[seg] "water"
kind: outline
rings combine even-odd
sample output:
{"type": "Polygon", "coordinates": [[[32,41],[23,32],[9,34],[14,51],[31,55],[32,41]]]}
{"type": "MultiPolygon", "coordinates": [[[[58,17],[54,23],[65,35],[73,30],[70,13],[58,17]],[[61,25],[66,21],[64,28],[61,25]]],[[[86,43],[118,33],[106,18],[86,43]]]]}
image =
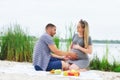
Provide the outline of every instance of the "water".
{"type": "MultiPolygon", "coordinates": [[[[96,54],[100,60],[102,59],[105,54],[106,56],[106,49],[107,47],[105,46],[108,46],[108,61],[111,63],[113,63],[115,60],[120,63],[120,44],[99,44],[93,43],[93,51],[91,55],[89,55],[90,59],[93,59],[96,54]]],[[[60,45],[60,49],[66,51],[67,49],[65,45],[66,45],[63,41],[60,45]]]]}
{"type": "Polygon", "coordinates": [[[111,63],[116,60],[116,61],[120,63],[120,59],[119,61],[120,57],[120,44],[93,44],[93,52],[92,56],[96,54],[97,54],[97,55],[101,60],[102,58],[106,53],[106,45],[108,45],[108,61],[111,63]]]}

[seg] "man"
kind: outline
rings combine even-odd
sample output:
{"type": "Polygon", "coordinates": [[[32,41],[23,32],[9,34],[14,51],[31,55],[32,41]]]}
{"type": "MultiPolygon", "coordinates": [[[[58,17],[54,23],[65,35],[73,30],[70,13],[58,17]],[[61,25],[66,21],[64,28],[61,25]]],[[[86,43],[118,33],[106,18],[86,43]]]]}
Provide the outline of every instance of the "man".
{"type": "Polygon", "coordinates": [[[69,64],[64,61],[60,60],[64,58],[63,56],[69,56],[70,59],[76,59],[77,57],[77,55],[73,53],[69,52],[64,52],[58,49],[54,43],[53,39],[52,38],[56,33],[56,26],[54,24],[48,23],[50,24],[47,24],[45,29],[46,31],[47,32],[43,34],[37,42],[34,48],[33,57],[33,63],[35,70],[40,70],[49,71],[53,69],[61,69],[65,70],[63,69],[68,69],[69,64]],[[51,54],[51,52],[53,53],[55,54],[51,54]]]}

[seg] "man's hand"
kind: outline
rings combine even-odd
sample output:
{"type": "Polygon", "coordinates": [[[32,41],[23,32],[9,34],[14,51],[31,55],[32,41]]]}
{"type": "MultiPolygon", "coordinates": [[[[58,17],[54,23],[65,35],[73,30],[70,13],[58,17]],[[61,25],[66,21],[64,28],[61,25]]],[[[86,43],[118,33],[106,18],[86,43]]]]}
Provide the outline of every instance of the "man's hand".
{"type": "Polygon", "coordinates": [[[70,59],[66,56],[62,56],[62,59],[66,61],[70,59]]]}
{"type": "Polygon", "coordinates": [[[78,58],[77,54],[72,52],[68,52],[68,54],[66,55],[69,59],[74,60],[78,59],[78,58]]]}

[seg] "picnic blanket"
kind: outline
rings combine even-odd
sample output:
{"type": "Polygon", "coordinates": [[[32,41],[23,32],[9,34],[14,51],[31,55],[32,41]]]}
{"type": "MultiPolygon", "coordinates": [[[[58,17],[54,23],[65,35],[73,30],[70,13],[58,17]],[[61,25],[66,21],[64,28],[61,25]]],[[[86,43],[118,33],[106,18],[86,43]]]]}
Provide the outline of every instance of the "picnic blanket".
{"type": "Polygon", "coordinates": [[[84,71],[86,72],[80,72],[80,76],[77,77],[73,76],[65,76],[62,74],[60,75],[50,74],[50,72],[42,71],[35,71],[33,66],[31,65],[33,64],[22,63],[14,62],[13,65],[11,61],[9,64],[5,65],[0,65],[0,80],[22,80],[20,79],[25,80],[103,80],[99,75],[94,72],[94,70],[84,71]]]}

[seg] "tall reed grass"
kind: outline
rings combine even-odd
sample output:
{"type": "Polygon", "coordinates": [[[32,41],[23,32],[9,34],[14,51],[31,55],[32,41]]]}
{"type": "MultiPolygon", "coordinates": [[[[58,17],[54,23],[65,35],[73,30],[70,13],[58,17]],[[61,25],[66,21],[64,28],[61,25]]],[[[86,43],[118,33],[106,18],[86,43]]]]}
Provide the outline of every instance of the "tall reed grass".
{"type": "Polygon", "coordinates": [[[55,36],[53,39],[58,49],[60,46],[60,40],[59,36],[55,36]]]}
{"type": "Polygon", "coordinates": [[[115,58],[114,61],[113,63],[110,63],[108,60],[109,51],[108,44],[106,46],[106,51],[104,56],[103,57],[101,61],[97,56],[98,55],[94,56],[95,57],[91,60],[90,65],[90,69],[98,70],[107,71],[111,71],[120,72],[120,64],[115,61],[115,58]]]}
{"type": "Polygon", "coordinates": [[[32,38],[28,35],[26,35],[28,34],[24,32],[20,26],[21,25],[16,24],[11,26],[10,26],[6,32],[4,32],[4,35],[2,37],[1,52],[0,55],[0,59],[5,60],[10,60],[23,62],[21,61],[27,61],[31,62],[32,60],[33,44],[32,38]]]}
{"type": "Polygon", "coordinates": [[[57,34],[53,39],[55,43],[58,48],[63,47],[63,44],[62,43],[66,44],[65,45],[65,50],[68,51],[70,45],[72,41],[72,38],[75,33],[75,29],[77,29],[74,27],[76,26],[71,23],[70,25],[65,26],[65,36],[64,34],[65,38],[66,39],[61,39],[57,34]],[[68,50],[66,50],[66,49],[67,49],[68,50]]]}
{"type": "Polygon", "coordinates": [[[72,38],[75,33],[76,29],[76,26],[75,28],[76,25],[73,25],[71,22],[71,24],[65,27],[65,32],[66,30],[65,35],[66,40],[65,40],[67,51],[69,50],[69,47],[72,41],[72,38]]]}

